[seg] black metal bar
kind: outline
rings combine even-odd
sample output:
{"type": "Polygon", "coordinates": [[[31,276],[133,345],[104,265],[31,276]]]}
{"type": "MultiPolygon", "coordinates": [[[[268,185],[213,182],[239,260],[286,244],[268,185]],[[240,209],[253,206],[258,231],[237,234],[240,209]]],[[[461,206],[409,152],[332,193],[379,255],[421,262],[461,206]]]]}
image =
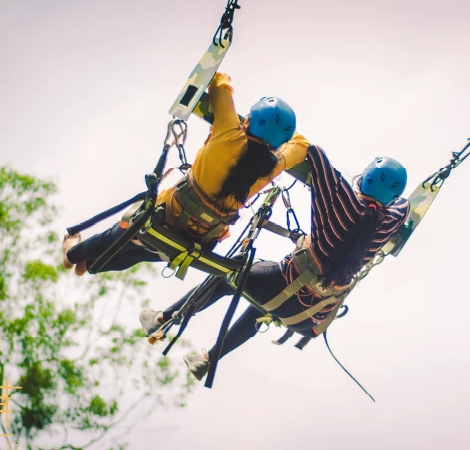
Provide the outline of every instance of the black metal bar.
{"type": "Polygon", "coordinates": [[[246,265],[242,273],[242,277],[230,304],[221,326],[214,351],[211,357],[208,373],[204,387],[211,388],[213,383],[218,362],[223,345],[224,339],[243,292],[243,289],[252,266],[256,250],[255,248],[251,248],[250,254],[246,265]]]}

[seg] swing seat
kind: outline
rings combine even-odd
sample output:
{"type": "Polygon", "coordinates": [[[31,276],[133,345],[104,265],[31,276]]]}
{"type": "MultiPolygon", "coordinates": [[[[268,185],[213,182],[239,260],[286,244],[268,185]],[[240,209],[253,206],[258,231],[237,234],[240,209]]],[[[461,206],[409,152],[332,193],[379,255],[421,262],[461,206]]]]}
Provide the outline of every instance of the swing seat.
{"type": "Polygon", "coordinates": [[[177,278],[184,279],[189,267],[193,267],[206,273],[217,276],[225,276],[231,273],[239,271],[244,266],[244,261],[224,257],[211,251],[211,248],[204,247],[199,244],[188,236],[185,236],[175,232],[164,222],[165,218],[165,209],[164,205],[159,205],[154,211],[144,227],[135,235],[143,245],[149,249],[163,253],[169,259],[168,267],[174,271],[177,278]]]}

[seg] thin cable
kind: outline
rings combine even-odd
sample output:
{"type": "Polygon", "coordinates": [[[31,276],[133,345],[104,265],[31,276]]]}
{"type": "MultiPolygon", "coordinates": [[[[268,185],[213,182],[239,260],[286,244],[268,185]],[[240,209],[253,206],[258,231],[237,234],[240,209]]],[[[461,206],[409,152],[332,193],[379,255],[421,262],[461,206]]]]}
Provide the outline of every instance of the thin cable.
{"type": "Polygon", "coordinates": [[[323,334],[326,345],[330,353],[334,359],[338,364],[349,376],[375,403],[375,400],[365,389],[347,370],[339,361],[335,356],[331,350],[328,343],[326,329],[323,334]]]}

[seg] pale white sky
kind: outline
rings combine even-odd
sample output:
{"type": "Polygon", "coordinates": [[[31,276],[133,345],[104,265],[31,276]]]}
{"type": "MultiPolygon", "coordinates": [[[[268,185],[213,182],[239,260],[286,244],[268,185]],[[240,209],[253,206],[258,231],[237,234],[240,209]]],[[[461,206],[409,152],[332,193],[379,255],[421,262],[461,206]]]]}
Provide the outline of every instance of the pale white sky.
{"type": "MultiPolygon", "coordinates": [[[[156,410],[154,417],[134,429],[129,436],[131,450],[150,450],[154,448],[206,450],[299,449],[318,446],[325,450],[435,450],[445,448],[464,450],[470,447],[470,366],[469,295],[466,287],[469,213],[466,194],[470,163],[465,163],[452,173],[422,224],[398,258],[389,257],[349,296],[350,313],[329,330],[329,342],[338,358],[378,401],[374,404],[332,360],[322,340],[310,343],[302,352],[294,348],[295,339],[278,348],[269,343],[282,333],[277,329],[258,336],[220,362],[213,389],[205,389],[201,383],[186,409],[179,411],[156,410]]],[[[65,206],[58,225],[62,230],[144,190],[144,174],[152,170],[162,149],[170,107],[193,68],[210,43],[226,4],[223,0],[174,0],[170,2],[139,0],[28,1],[18,0],[1,4],[0,136],[0,164],[57,181],[61,192],[58,201],[65,206]]],[[[462,149],[470,135],[470,39],[468,25],[470,4],[467,0],[361,1],[240,0],[234,23],[234,42],[220,69],[231,74],[238,111],[244,114],[260,96],[275,95],[286,99],[297,111],[299,131],[326,150],[334,164],[345,174],[356,175],[374,156],[391,155],[408,167],[408,195],[419,182],[449,162],[450,152],[462,149]]],[[[197,346],[209,348],[215,339],[228,301],[222,302],[194,319],[184,334],[197,346]]],[[[174,279],[157,279],[154,298],[155,307],[166,307],[203,277],[193,271],[184,282],[174,279]]],[[[291,243],[272,235],[261,235],[257,256],[278,260],[291,249],[291,243]]],[[[190,118],[187,150],[190,161],[207,135],[208,127],[198,118],[190,118]]],[[[297,186],[292,200],[304,228],[308,230],[308,193],[297,186]]],[[[275,217],[282,223],[284,212],[280,205],[275,217]]]]}

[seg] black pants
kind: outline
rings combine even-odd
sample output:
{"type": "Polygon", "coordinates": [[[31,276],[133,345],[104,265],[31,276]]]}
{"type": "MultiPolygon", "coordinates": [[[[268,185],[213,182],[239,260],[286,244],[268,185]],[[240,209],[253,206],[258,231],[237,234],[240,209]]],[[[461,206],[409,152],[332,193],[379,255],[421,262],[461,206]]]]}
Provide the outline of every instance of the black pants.
{"type": "MultiPolygon", "coordinates": [[[[91,237],[73,247],[67,254],[69,261],[76,264],[83,260],[87,260],[87,268],[114,242],[126,231],[116,223],[112,228],[91,237]]],[[[110,271],[120,271],[125,270],[138,263],[143,262],[158,262],[163,261],[159,254],[151,251],[130,241],[124,245],[124,246],[101,270],[101,272],[110,271]]]]}
{"type": "MultiPolygon", "coordinates": [[[[254,264],[247,279],[246,285],[244,290],[261,305],[267,302],[277,295],[287,286],[277,262],[259,262],[254,264]]],[[[226,335],[220,357],[224,356],[247,341],[256,334],[259,328],[259,324],[255,320],[266,314],[251,304],[229,329],[226,335]]],[[[224,296],[234,294],[234,288],[223,279],[218,284],[201,310],[205,309],[224,296]]],[[[169,320],[174,312],[179,310],[194,290],[194,289],[162,313],[165,321],[169,320]]],[[[214,346],[209,352],[210,358],[214,350],[214,346]]],[[[293,303],[289,301],[285,303],[293,303]]]]}

